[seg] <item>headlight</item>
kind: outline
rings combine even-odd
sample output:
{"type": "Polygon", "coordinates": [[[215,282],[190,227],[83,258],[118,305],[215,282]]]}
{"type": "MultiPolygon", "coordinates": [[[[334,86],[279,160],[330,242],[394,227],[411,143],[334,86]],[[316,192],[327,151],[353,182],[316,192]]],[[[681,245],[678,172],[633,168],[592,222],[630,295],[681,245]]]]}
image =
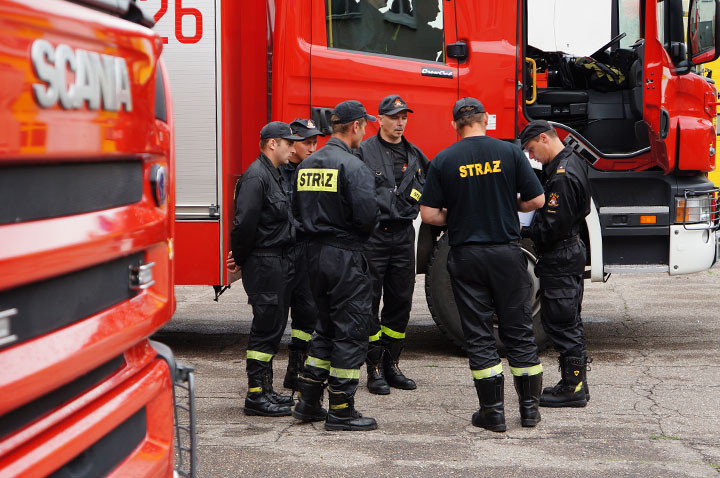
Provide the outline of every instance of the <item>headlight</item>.
{"type": "Polygon", "coordinates": [[[695,223],[710,222],[713,217],[714,207],[714,198],[712,194],[705,194],[686,198],[682,197],[676,197],[676,223],[695,223]]]}

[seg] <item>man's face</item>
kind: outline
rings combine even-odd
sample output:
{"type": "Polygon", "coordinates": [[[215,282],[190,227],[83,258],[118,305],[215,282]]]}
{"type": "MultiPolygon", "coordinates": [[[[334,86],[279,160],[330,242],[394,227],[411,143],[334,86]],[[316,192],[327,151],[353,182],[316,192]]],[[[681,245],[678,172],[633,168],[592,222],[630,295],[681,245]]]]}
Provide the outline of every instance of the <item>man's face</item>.
{"type": "Polygon", "coordinates": [[[295,142],[283,139],[279,138],[281,139],[276,139],[276,147],[275,151],[276,157],[280,164],[287,164],[291,155],[295,154],[296,151],[294,146],[295,142]]]}
{"type": "Polygon", "coordinates": [[[540,135],[529,141],[525,148],[530,158],[535,160],[543,164],[549,163],[553,158],[553,157],[547,135],[541,133],[540,135]]]}
{"type": "Polygon", "coordinates": [[[357,121],[353,126],[353,132],[351,148],[355,149],[359,147],[365,134],[365,130],[367,123],[366,121],[357,121]]]}
{"type": "Polygon", "coordinates": [[[380,115],[379,117],[380,127],[384,138],[388,139],[392,142],[399,142],[403,136],[407,121],[407,111],[402,111],[392,115],[380,115]]]}
{"type": "Polygon", "coordinates": [[[315,152],[317,148],[318,140],[317,136],[312,136],[300,141],[294,143],[295,152],[290,159],[297,163],[301,162],[315,152]]]}

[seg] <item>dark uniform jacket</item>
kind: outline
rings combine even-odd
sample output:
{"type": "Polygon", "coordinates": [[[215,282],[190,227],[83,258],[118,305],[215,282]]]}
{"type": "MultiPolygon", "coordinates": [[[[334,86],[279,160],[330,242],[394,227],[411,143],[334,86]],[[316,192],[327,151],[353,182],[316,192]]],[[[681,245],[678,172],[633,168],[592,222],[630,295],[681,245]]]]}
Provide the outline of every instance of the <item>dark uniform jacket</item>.
{"type": "Polygon", "coordinates": [[[292,204],[293,197],[295,188],[296,187],[297,169],[300,163],[287,162],[289,164],[282,165],[278,168],[282,177],[283,181],[283,188],[291,203],[292,204]]]}
{"type": "Polygon", "coordinates": [[[424,184],[429,161],[420,149],[402,137],[408,155],[406,168],[399,184],[396,183],[392,152],[380,142],[377,135],[362,142],[357,154],[374,173],[378,205],[380,210],[380,221],[406,220],[413,221],[419,213],[419,203],[424,184]]]}
{"type": "Polygon", "coordinates": [[[347,144],[336,138],[331,138],[324,147],[303,161],[298,168],[296,192],[294,198],[293,205],[295,216],[299,221],[305,234],[318,238],[328,239],[333,238],[345,243],[365,242],[374,229],[378,216],[378,208],[375,196],[375,188],[373,174],[351,151],[347,144]]]}
{"type": "Polygon", "coordinates": [[[280,173],[263,153],[250,165],[240,180],[236,200],[236,209],[231,236],[231,245],[234,259],[237,264],[242,265],[253,249],[272,249],[285,247],[294,243],[294,229],[291,223],[292,218],[290,201],[283,188],[280,173]]]}
{"type": "Polygon", "coordinates": [[[545,206],[536,212],[530,230],[530,236],[540,252],[556,249],[562,241],[573,237],[579,234],[584,218],[590,213],[590,191],[586,164],[570,147],[566,147],[549,163],[543,172],[543,185],[545,193],[545,206]]]}

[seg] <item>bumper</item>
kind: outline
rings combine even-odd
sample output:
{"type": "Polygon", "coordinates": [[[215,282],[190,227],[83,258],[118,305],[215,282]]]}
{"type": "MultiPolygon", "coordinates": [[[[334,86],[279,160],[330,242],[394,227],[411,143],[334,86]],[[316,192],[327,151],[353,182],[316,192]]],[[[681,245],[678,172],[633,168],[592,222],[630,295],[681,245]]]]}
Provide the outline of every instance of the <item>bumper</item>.
{"type": "Polygon", "coordinates": [[[712,229],[688,229],[682,225],[670,225],[669,275],[675,275],[693,273],[707,270],[714,264],[718,257],[718,232],[712,229]]]}

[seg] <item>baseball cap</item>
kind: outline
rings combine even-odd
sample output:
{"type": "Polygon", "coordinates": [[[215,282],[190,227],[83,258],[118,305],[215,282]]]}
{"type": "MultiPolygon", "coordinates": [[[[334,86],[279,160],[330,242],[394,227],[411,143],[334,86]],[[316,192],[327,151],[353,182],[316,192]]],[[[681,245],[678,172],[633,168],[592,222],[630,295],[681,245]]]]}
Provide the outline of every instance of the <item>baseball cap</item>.
{"type": "Polygon", "coordinates": [[[380,103],[378,111],[379,115],[392,115],[398,113],[402,111],[407,111],[413,114],[413,110],[409,108],[404,100],[398,95],[389,95],[383,99],[380,103]]]}
{"type": "Polygon", "coordinates": [[[480,113],[484,113],[485,111],[484,107],[481,102],[474,98],[470,97],[465,97],[458,100],[455,104],[453,108],[453,119],[456,121],[461,118],[473,114],[480,113]],[[460,110],[466,107],[472,107],[473,109],[461,113],[460,110]]]}
{"type": "Polygon", "coordinates": [[[342,124],[349,123],[358,119],[364,118],[372,122],[377,122],[376,117],[371,115],[367,114],[365,107],[359,101],[351,100],[340,102],[333,110],[331,114],[337,116],[338,120],[334,121],[335,124],[342,124]]]}
{"type": "Polygon", "coordinates": [[[261,130],[260,135],[261,139],[274,138],[280,138],[292,141],[302,141],[304,138],[294,135],[290,125],[279,121],[273,121],[264,126],[261,130]]]}
{"type": "Polygon", "coordinates": [[[520,134],[521,147],[524,149],[529,142],[534,138],[540,134],[547,132],[553,129],[552,125],[547,121],[543,120],[534,120],[529,123],[523,130],[520,134]]]}
{"type": "Polygon", "coordinates": [[[290,123],[290,127],[295,134],[305,139],[315,136],[324,136],[322,132],[318,130],[314,122],[310,119],[296,119],[290,123]]]}

